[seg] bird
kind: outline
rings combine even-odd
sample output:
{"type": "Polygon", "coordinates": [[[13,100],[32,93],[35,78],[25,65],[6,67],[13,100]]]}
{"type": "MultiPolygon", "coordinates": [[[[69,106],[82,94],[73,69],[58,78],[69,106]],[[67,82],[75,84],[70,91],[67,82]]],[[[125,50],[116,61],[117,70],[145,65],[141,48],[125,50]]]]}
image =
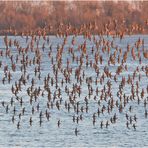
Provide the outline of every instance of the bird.
{"type": "Polygon", "coordinates": [[[17,129],[20,129],[20,120],[17,124],[17,129]]]}
{"type": "Polygon", "coordinates": [[[60,127],[61,123],[59,119],[57,125],[58,123],[58,127],[60,127]]]}
{"type": "Polygon", "coordinates": [[[77,130],[79,129],[75,128],[75,135],[77,136],[79,131],[77,130]]]}

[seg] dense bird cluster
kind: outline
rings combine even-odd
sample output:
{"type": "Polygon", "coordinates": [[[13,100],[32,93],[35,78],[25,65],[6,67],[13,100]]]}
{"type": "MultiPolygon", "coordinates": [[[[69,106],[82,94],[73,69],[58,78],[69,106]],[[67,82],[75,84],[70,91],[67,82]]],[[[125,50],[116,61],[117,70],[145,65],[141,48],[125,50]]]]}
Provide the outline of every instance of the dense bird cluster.
{"type": "MultiPolygon", "coordinates": [[[[58,115],[55,113],[64,113],[69,116],[68,120],[71,120],[71,124],[75,125],[74,133],[77,137],[82,132],[78,125],[82,123],[87,118],[92,121],[92,126],[100,127],[101,129],[108,128],[114,124],[117,124],[121,117],[126,119],[124,124],[129,130],[137,128],[138,117],[135,111],[140,107],[141,107],[145,110],[139,114],[147,119],[148,113],[147,107],[148,101],[148,85],[142,85],[142,81],[147,81],[148,73],[147,58],[148,60],[148,52],[144,39],[140,38],[135,42],[131,44],[128,44],[122,49],[119,44],[125,41],[124,34],[110,35],[100,35],[96,36],[89,34],[78,37],[76,31],[74,36],[69,36],[66,35],[54,37],[51,41],[50,36],[40,34],[39,36],[31,35],[16,37],[5,36],[1,42],[2,44],[0,48],[0,69],[1,73],[0,80],[0,87],[7,85],[8,87],[8,91],[11,95],[8,102],[6,99],[1,99],[1,104],[0,106],[5,113],[10,115],[12,123],[19,129],[23,127],[23,122],[26,122],[31,126],[38,123],[41,127],[43,123],[50,122],[54,116],[58,115]],[[34,116],[38,116],[38,121],[34,121],[34,116]],[[26,114],[28,120],[24,121],[23,118],[26,114]],[[132,61],[133,65],[129,65],[129,61],[132,61]],[[58,40],[58,45],[56,42],[58,40]]],[[[64,126],[62,123],[62,114],[57,119],[57,128],[64,126]]]]}

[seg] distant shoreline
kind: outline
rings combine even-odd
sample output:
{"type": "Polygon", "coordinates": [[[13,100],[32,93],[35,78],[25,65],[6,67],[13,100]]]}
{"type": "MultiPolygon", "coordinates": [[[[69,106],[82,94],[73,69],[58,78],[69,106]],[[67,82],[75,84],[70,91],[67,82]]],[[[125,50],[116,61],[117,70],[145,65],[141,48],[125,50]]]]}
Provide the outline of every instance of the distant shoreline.
{"type": "MultiPolygon", "coordinates": [[[[33,36],[31,35],[26,35],[28,34],[24,35],[21,35],[21,33],[16,35],[12,34],[8,34],[4,33],[6,34],[0,34],[1,38],[3,36],[33,36]]],[[[148,35],[148,33],[133,33],[131,34],[124,34],[124,36],[128,36],[137,35],[148,35]]],[[[100,34],[102,35],[98,34],[91,34],[91,36],[108,36],[106,35],[108,34],[100,34]]],[[[84,34],[77,34],[79,35],[72,34],[68,34],[68,36],[84,36],[84,34]]],[[[50,36],[61,37],[55,34],[46,34],[46,36],[50,36]]],[[[38,34],[34,34],[32,35],[39,36],[38,34]]],[[[112,35],[108,35],[109,36],[114,36],[112,35]]],[[[117,36],[119,35],[115,35],[115,37],[117,36]]]]}

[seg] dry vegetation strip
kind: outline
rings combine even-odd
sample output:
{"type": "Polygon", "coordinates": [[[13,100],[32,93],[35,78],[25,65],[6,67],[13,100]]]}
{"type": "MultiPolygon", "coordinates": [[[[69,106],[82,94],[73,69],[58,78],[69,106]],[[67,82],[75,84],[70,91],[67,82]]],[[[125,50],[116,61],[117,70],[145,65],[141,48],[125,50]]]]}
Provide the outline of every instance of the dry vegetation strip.
{"type": "Polygon", "coordinates": [[[147,23],[148,13],[148,2],[145,1],[141,2],[134,2],[134,4],[130,4],[129,2],[114,2],[110,1],[106,2],[100,2],[96,1],[90,2],[82,2],[78,1],[68,2],[57,2],[53,1],[47,2],[24,2],[18,1],[20,2],[0,2],[0,34],[16,34],[24,32],[35,32],[44,29],[47,34],[55,34],[58,32],[63,32],[69,28],[69,32],[67,33],[72,33],[73,31],[83,33],[79,30],[82,26],[85,27],[85,24],[89,26],[94,26],[89,31],[96,33],[101,32],[111,22],[117,21],[117,28],[114,28],[114,25],[110,25],[109,28],[111,30],[119,29],[128,33],[130,29],[137,33],[147,33],[148,27],[147,23]],[[125,29],[128,28],[128,30],[125,29]]]}

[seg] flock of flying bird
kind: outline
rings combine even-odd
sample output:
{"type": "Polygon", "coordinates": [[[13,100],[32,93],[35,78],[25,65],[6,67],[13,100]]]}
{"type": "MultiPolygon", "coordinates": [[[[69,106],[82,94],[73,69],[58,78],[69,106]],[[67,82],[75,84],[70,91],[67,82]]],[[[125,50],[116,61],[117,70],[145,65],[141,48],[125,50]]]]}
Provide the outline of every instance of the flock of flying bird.
{"type": "MultiPolygon", "coordinates": [[[[85,120],[85,115],[89,113],[89,118],[92,122],[92,126],[97,126],[101,128],[109,128],[113,124],[117,124],[121,117],[125,118],[125,126],[129,129],[134,129],[136,130],[138,118],[134,111],[141,105],[145,111],[140,116],[148,117],[147,105],[148,103],[148,86],[141,86],[142,82],[148,78],[148,66],[142,63],[148,60],[148,51],[145,46],[145,40],[140,38],[134,43],[132,45],[128,44],[123,49],[117,44],[124,42],[124,34],[110,35],[105,36],[101,34],[97,36],[86,34],[80,37],[76,33],[72,36],[58,36],[53,40],[60,40],[60,43],[51,42],[50,37],[43,34],[37,35],[29,35],[13,38],[7,36],[3,37],[3,44],[0,48],[0,69],[3,73],[0,77],[0,85],[8,85],[10,89],[10,93],[12,97],[1,100],[0,108],[7,114],[11,115],[11,121],[18,129],[23,128],[23,123],[22,119],[25,114],[29,117],[27,123],[31,126],[35,125],[33,117],[38,114],[39,124],[41,127],[43,122],[49,122],[52,120],[52,116],[56,116],[56,113],[51,112],[54,110],[58,112],[67,112],[64,114],[74,114],[70,117],[72,123],[76,125],[74,132],[76,136],[81,133],[81,129],[76,126],[85,120]],[[22,39],[24,43],[24,38],[26,43],[20,44],[22,39]],[[128,64],[129,60],[133,65],[128,64]],[[139,63],[135,66],[133,63],[139,63]],[[137,104],[137,107],[136,107],[132,104],[137,104]],[[118,41],[116,45],[116,40],[118,41]]],[[[57,128],[67,125],[62,125],[62,121],[59,116],[57,122],[57,128]]]]}

